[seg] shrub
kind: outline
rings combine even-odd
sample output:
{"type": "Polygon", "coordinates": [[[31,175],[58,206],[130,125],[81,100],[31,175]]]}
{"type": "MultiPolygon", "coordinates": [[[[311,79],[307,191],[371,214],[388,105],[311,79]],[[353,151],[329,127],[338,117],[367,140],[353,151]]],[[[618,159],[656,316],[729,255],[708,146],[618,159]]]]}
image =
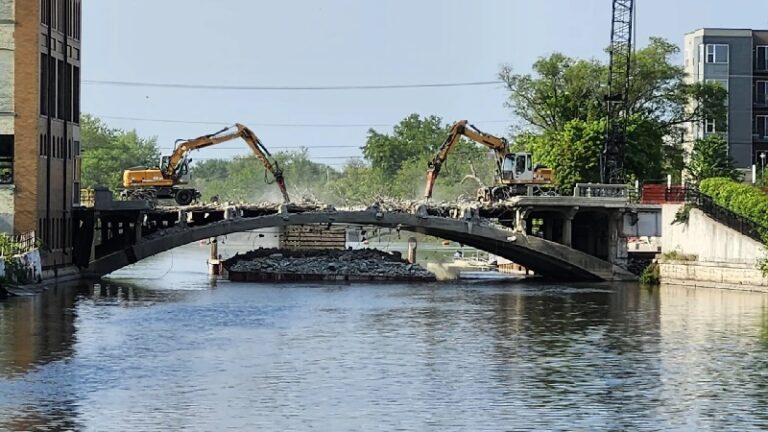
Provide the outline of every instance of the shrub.
{"type": "Polygon", "coordinates": [[[643,271],[640,277],[640,283],[644,285],[658,285],[660,282],[660,272],[658,264],[655,262],[651,262],[643,271]]]}
{"type": "Polygon", "coordinates": [[[766,244],[768,244],[768,195],[758,188],[748,184],[738,183],[726,178],[714,178],[702,181],[699,188],[702,193],[712,198],[716,204],[757,223],[762,228],[761,233],[766,244]]]}

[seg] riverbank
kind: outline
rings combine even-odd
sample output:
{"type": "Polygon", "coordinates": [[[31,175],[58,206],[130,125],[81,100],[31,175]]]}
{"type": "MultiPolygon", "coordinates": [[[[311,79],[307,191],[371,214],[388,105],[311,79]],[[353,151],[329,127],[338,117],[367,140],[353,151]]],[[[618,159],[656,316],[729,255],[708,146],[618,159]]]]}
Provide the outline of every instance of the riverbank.
{"type": "Polygon", "coordinates": [[[236,255],[223,263],[230,280],[235,281],[263,282],[272,281],[353,281],[357,282],[368,281],[414,281],[436,281],[435,275],[417,264],[412,264],[402,259],[400,253],[389,253],[373,249],[294,251],[269,248],[271,249],[259,249],[243,254],[236,255]]]}

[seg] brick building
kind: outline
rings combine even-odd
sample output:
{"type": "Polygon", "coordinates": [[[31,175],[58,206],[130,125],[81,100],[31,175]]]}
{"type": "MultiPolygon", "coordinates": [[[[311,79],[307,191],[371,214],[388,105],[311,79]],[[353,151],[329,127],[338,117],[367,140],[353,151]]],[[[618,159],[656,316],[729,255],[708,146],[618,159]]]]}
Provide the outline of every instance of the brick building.
{"type": "Polygon", "coordinates": [[[0,0],[0,231],[19,234],[34,231],[43,244],[43,266],[49,268],[71,263],[71,239],[72,209],[79,202],[80,106],[81,18],[81,0],[0,0]]]}

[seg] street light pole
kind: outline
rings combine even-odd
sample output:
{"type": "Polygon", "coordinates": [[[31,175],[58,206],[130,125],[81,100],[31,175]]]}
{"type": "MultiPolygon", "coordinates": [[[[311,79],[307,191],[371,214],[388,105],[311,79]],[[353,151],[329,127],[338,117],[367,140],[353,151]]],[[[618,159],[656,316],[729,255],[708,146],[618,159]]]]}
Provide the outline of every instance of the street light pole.
{"type": "Polygon", "coordinates": [[[761,179],[764,183],[765,179],[765,168],[766,158],[767,156],[765,151],[764,151],[760,153],[761,165],[761,179]]]}

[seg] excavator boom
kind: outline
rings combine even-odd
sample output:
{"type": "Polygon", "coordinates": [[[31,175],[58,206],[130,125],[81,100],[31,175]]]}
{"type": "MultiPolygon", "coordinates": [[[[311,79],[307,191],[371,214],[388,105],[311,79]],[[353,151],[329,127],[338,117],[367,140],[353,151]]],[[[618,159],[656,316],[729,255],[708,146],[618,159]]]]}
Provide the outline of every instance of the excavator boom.
{"type": "Polygon", "coordinates": [[[434,186],[443,164],[451,151],[459,141],[462,135],[493,150],[496,156],[497,164],[500,169],[508,150],[508,143],[506,139],[497,137],[483,132],[472,125],[466,120],[462,120],[455,123],[452,127],[448,136],[441,146],[435,158],[428,164],[426,188],[425,189],[425,198],[431,198],[434,186]]]}
{"type": "MultiPolygon", "coordinates": [[[[217,132],[181,142],[160,169],[126,170],[124,174],[124,187],[129,188],[137,186],[143,188],[162,187],[167,188],[177,185],[184,171],[186,157],[189,152],[240,138],[245,141],[259,160],[272,175],[281,193],[285,204],[290,202],[287,191],[283,173],[276,161],[271,160],[272,156],[253,131],[239,123],[234,125],[234,130],[227,128],[217,132]]],[[[199,194],[191,188],[189,191],[199,194]]]]}

